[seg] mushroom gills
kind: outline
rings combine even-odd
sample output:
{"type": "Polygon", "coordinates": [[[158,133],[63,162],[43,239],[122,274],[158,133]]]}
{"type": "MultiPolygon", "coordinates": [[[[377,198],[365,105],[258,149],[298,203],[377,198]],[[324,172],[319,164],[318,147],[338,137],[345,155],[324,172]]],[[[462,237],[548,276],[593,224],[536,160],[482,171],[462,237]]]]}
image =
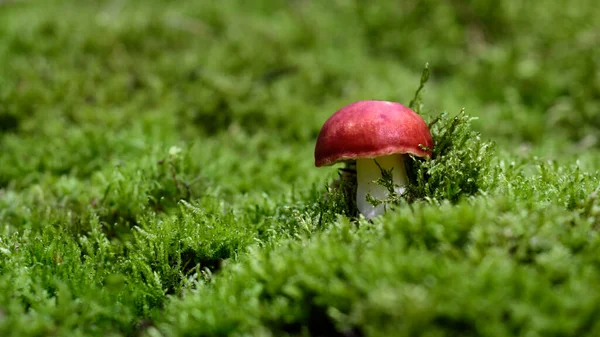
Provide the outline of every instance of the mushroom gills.
{"type": "Polygon", "coordinates": [[[365,218],[369,219],[385,213],[385,204],[380,204],[374,207],[367,199],[367,195],[371,195],[374,199],[383,200],[388,199],[389,193],[386,187],[379,185],[375,181],[381,177],[381,170],[379,166],[383,169],[388,170],[392,169],[392,179],[395,186],[394,189],[396,193],[402,194],[408,181],[404,160],[402,154],[394,154],[373,158],[360,158],[356,160],[357,186],[357,207],[359,211],[365,218]]]}

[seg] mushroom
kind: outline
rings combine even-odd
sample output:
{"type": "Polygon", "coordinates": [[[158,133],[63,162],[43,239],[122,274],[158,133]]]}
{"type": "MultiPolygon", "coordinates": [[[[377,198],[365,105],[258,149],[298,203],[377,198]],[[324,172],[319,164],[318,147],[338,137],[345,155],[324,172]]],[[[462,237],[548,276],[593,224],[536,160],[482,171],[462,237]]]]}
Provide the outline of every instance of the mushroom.
{"type": "Polygon", "coordinates": [[[374,206],[367,199],[367,194],[379,200],[389,197],[389,191],[383,186],[374,182],[381,177],[381,169],[391,170],[395,193],[403,194],[408,181],[404,160],[404,155],[409,154],[420,157],[430,158],[433,141],[427,125],[419,115],[409,108],[395,102],[376,100],[363,100],[348,105],[335,112],[324,124],[318,136],[314,154],[316,167],[327,166],[340,162],[356,161],[357,190],[356,195],[356,201],[358,210],[365,218],[369,219],[384,213],[386,207],[382,204],[374,206]]]}

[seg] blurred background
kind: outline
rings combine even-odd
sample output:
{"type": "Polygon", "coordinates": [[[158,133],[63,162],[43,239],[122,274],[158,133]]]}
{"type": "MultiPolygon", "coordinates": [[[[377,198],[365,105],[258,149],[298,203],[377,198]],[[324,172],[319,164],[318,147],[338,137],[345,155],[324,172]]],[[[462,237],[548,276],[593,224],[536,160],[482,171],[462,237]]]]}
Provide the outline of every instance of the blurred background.
{"type": "Polygon", "coordinates": [[[444,111],[454,114],[465,108],[468,114],[480,117],[475,126],[488,138],[515,146],[542,145],[575,152],[600,147],[600,46],[599,8],[594,0],[488,1],[439,0],[375,1],[342,0],[322,1],[297,0],[155,1],[5,1],[0,1],[0,129],[3,133],[34,132],[40,135],[62,134],[63,126],[107,125],[116,130],[138,125],[145,131],[169,138],[168,128],[177,131],[177,139],[195,139],[200,134],[209,136],[235,129],[250,134],[265,131],[281,141],[313,142],[323,121],[342,105],[361,99],[384,99],[408,103],[416,90],[423,66],[428,63],[433,73],[423,95],[424,113],[428,118],[444,111]]]}

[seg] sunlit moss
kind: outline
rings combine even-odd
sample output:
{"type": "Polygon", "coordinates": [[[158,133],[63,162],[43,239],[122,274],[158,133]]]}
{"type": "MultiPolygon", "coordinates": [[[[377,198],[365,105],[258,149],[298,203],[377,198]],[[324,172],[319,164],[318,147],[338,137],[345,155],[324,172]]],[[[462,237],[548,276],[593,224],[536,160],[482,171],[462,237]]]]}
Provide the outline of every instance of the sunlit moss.
{"type": "Polygon", "coordinates": [[[594,0],[525,2],[516,0],[475,2],[399,1],[138,1],[0,1],[0,336],[149,336],[224,335],[431,336],[598,335],[599,226],[600,220],[598,130],[598,51],[594,27],[599,20],[594,0]],[[421,68],[429,61],[429,81],[414,101],[414,108],[429,122],[436,142],[433,159],[411,161],[411,188],[394,210],[368,223],[357,219],[344,190],[333,188],[339,167],[316,169],[313,162],[314,143],[322,123],[340,106],[362,99],[385,99],[410,104],[421,68]]]}

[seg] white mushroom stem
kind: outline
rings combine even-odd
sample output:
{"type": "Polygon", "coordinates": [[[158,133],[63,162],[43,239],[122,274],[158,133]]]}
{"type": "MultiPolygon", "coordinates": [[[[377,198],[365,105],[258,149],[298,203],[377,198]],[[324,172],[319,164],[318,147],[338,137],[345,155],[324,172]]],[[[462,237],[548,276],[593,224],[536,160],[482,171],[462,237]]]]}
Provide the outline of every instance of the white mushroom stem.
{"type": "Polygon", "coordinates": [[[373,158],[364,158],[356,160],[357,185],[357,206],[359,211],[365,218],[369,219],[382,214],[385,212],[385,204],[380,204],[376,207],[367,201],[367,195],[371,195],[374,199],[385,200],[389,195],[389,191],[384,187],[374,182],[381,177],[381,170],[377,164],[378,162],[382,169],[388,170],[392,169],[392,178],[395,185],[394,189],[396,193],[400,194],[404,192],[408,179],[402,153],[392,155],[384,156],[373,158]]]}

